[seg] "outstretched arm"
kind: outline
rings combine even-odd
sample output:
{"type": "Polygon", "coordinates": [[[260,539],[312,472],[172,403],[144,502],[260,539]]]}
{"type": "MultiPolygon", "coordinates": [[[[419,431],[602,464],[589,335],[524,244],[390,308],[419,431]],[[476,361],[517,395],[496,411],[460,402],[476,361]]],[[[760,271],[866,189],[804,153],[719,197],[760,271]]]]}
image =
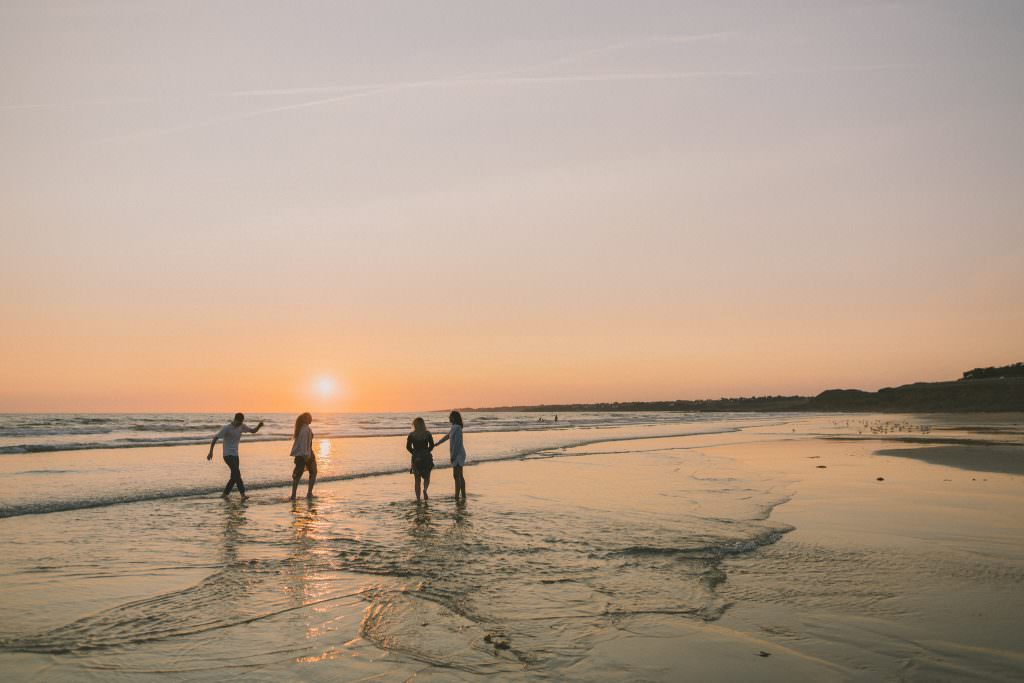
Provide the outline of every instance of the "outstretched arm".
{"type": "Polygon", "coordinates": [[[264,425],[263,421],[260,421],[257,426],[253,428],[246,426],[245,429],[248,433],[255,433],[259,431],[262,427],[264,425]]]}
{"type": "Polygon", "coordinates": [[[450,431],[435,443],[434,444],[435,447],[440,445],[442,444],[449,439],[451,435],[451,431],[450,431]]]}

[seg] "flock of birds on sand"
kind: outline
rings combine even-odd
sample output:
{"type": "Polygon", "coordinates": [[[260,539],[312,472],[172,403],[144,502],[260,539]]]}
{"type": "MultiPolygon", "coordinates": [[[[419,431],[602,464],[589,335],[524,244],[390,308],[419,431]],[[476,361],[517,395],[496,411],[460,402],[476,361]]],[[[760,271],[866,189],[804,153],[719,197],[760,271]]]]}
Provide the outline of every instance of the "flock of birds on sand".
{"type": "Polygon", "coordinates": [[[876,435],[885,434],[911,434],[916,433],[929,434],[932,428],[928,425],[912,423],[908,421],[852,420],[848,420],[844,422],[833,421],[833,426],[837,428],[856,428],[859,435],[868,432],[876,435]]]}

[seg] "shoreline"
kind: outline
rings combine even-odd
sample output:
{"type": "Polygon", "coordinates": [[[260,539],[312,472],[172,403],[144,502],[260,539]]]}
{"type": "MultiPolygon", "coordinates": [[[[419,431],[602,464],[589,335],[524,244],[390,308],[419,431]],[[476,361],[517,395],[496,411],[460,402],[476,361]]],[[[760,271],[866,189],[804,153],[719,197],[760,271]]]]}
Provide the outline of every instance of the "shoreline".
{"type": "MultiPolygon", "coordinates": [[[[48,420],[63,417],[65,424],[34,432],[38,425],[24,424],[11,426],[0,423],[0,436],[6,436],[8,443],[0,446],[0,455],[20,455],[108,449],[112,450],[207,445],[228,416],[222,414],[184,413],[172,415],[183,422],[198,418],[215,422],[200,426],[175,424],[170,428],[165,424],[140,428],[140,424],[156,418],[170,418],[171,414],[158,413],[116,414],[121,423],[98,431],[90,431],[98,417],[111,417],[107,414],[2,414],[0,417],[40,417],[48,420]],[[19,439],[36,439],[37,443],[10,443],[8,433],[15,433],[19,439]],[[58,437],[96,437],[93,441],[60,441],[58,437]]],[[[715,416],[708,414],[669,412],[650,412],[626,414],[600,414],[579,412],[560,422],[533,419],[533,415],[510,413],[496,417],[489,415],[475,416],[473,432],[480,434],[603,429],[711,422],[715,416]],[[608,417],[621,417],[625,419],[612,420],[608,417]]],[[[406,436],[414,413],[325,413],[317,420],[316,439],[367,439],[406,436]],[[390,422],[391,426],[370,428],[363,425],[390,422]],[[353,422],[352,417],[371,418],[353,422]]],[[[258,435],[246,435],[245,442],[250,444],[291,442],[293,415],[280,413],[252,413],[250,422],[263,418],[275,421],[258,435]]],[[[447,426],[447,413],[421,413],[427,418],[429,425],[440,431],[447,426]]],[[[717,417],[736,417],[728,412],[717,417]]]]}
{"type": "MultiPolygon", "coordinates": [[[[136,453],[122,448],[51,452],[44,454],[8,454],[0,457],[0,479],[22,481],[29,490],[34,486],[47,487],[48,496],[41,500],[16,497],[19,487],[0,509],[0,519],[32,514],[40,514],[172,498],[208,495],[222,490],[221,459],[216,453],[213,462],[206,462],[204,444],[178,444],[157,450],[162,457],[156,460],[146,457],[151,448],[138,448],[136,453]],[[85,463],[97,473],[96,489],[86,498],[74,487],[55,475],[75,473],[85,463]],[[194,483],[171,490],[156,488],[134,491],[155,463],[160,463],[161,479],[181,481],[185,477],[191,477],[194,483]],[[120,463],[122,471],[116,478],[104,473],[111,461],[120,463]],[[66,489],[56,489],[54,485],[65,485],[66,489]]],[[[620,426],[548,430],[473,432],[477,437],[494,443],[491,447],[476,449],[471,465],[492,461],[525,459],[561,449],[617,441],[656,439],[668,436],[696,436],[735,432],[739,427],[731,423],[698,421],[624,427],[620,426]],[[638,429],[649,433],[634,433],[638,429]]],[[[324,482],[401,473],[409,467],[404,436],[381,436],[374,439],[316,438],[320,469],[319,481],[324,482]]],[[[256,490],[290,485],[291,459],[277,441],[252,441],[242,443],[242,470],[247,487],[256,490]]],[[[446,456],[441,454],[434,462],[439,469],[449,468],[446,456]]]]}

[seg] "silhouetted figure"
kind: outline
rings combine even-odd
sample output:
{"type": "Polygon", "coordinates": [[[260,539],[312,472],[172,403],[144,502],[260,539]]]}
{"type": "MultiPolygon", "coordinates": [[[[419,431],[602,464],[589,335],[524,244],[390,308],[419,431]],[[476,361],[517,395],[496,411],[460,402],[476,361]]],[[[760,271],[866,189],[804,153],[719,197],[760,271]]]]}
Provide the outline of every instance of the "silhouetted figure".
{"type": "Polygon", "coordinates": [[[312,419],[311,414],[307,412],[298,416],[295,424],[293,445],[290,454],[294,462],[294,467],[292,475],[292,483],[291,500],[295,500],[298,485],[304,471],[309,470],[307,497],[313,497],[313,490],[317,475],[317,464],[315,454],[313,450],[313,433],[310,426],[312,419]]]}
{"type": "Polygon", "coordinates": [[[450,440],[450,456],[455,484],[455,495],[456,501],[461,497],[464,501],[466,497],[465,480],[463,474],[466,458],[466,453],[463,441],[463,420],[459,411],[452,411],[449,416],[451,426],[450,431],[434,445],[438,445],[450,440]]]}
{"type": "Polygon", "coordinates": [[[223,441],[223,459],[230,469],[230,478],[222,494],[223,497],[227,497],[236,485],[243,500],[248,499],[240,472],[239,463],[239,445],[242,433],[256,433],[264,424],[261,420],[255,428],[250,427],[244,424],[244,413],[235,413],[233,420],[220,429],[214,437],[211,442],[207,460],[211,461],[213,457],[213,451],[216,443],[219,439],[223,441]]]}
{"type": "Polygon", "coordinates": [[[423,499],[429,500],[428,491],[431,471],[434,466],[432,455],[434,444],[432,434],[426,430],[425,423],[421,417],[416,417],[413,422],[414,429],[407,437],[406,449],[411,455],[411,461],[410,472],[415,475],[415,490],[417,501],[421,499],[421,479],[423,499]]]}

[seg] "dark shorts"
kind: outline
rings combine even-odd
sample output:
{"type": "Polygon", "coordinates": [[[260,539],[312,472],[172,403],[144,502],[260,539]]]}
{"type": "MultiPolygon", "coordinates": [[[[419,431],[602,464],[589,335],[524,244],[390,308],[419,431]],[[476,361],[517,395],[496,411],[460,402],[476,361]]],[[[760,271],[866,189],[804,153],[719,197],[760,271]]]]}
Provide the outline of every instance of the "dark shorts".
{"type": "Polygon", "coordinates": [[[414,473],[422,477],[429,477],[434,465],[432,457],[423,458],[412,458],[412,468],[414,473]]]}
{"type": "Polygon", "coordinates": [[[294,459],[293,479],[301,477],[304,471],[308,470],[311,476],[315,476],[317,473],[317,465],[315,455],[308,458],[299,456],[294,459]]]}

